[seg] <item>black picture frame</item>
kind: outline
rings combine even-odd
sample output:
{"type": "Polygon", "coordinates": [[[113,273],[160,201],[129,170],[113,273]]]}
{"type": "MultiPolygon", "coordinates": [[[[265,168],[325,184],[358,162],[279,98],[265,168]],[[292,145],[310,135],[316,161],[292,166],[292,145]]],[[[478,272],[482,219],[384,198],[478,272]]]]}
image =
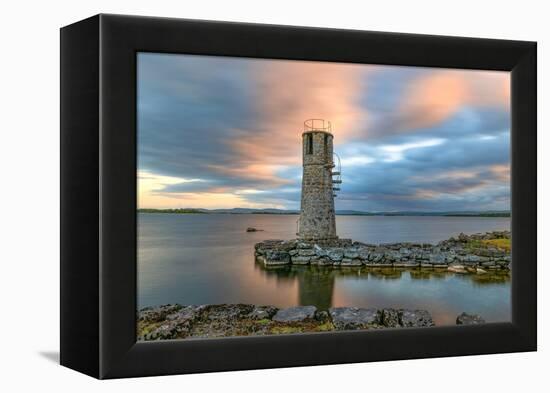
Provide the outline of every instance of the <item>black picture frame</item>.
{"type": "Polygon", "coordinates": [[[250,369],[512,352],[536,350],[536,261],[536,90],[536,43],[532,42],[248,24],[101,14],[62,28],[61,33],[61,364],[97,378],[109,378],[250,369]],[[339,332],[197,340],[180,340],[136,343],[136,52],[182,53],[242,57],[287,59],[511,71],[512,259],[512,322],[472,326],[339,332]]]}

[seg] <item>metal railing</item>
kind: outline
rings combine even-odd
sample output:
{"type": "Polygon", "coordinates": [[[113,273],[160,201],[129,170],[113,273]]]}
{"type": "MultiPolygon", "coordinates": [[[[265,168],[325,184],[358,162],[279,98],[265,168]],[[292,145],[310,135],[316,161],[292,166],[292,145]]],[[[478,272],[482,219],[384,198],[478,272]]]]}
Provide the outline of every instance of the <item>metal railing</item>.
{"type": "Polygon", "coordinates": [[[323,119],[308,119],[304,121],[304,132],[311,131],[320,131],[331,132],[331,122],[323,119]]]}

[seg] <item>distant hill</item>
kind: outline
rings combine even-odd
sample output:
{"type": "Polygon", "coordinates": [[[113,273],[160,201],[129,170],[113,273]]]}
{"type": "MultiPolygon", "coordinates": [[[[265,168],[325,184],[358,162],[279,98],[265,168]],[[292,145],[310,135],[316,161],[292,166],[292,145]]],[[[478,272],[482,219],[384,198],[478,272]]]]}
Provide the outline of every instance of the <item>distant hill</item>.
{"type": "MultiPolygon", "coordinates": [[[[434,212],[397,211],[389,212],[368,212],[353,210],[337,210],[335,214],[340,215],[375,216],[438,216],[461,217],[510,217],[510,211],[456,211],[434,212]]],[[[299,214],[299,210],[267,209],[236,208],[228,209],[212,209],[190,208],[180,208],[178,209],[138,209],[138,213],[158,213],[181,214],[282,214],[286,215],[293,214],[299,214]]]]}

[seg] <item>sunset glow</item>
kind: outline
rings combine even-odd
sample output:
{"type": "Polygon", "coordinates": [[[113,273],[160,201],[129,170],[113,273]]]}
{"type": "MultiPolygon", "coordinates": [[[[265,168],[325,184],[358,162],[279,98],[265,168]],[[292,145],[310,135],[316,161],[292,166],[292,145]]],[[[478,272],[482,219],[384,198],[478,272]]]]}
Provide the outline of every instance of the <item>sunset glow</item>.
{"type": "Polygon", "coordinates": [[[139,53],[138,58],[138,207],[143,208],[232,208],[236,207],[298,209],[300,201],[301,163],[301,137],[304,119],[323,118],[332,121],[335,149],[342,159],[343,183],[335,205],[338,210],[387,211],[403,210],[418,211],[504,210],[510,209],[510,75],[506,72],[443,69],[202,56],[139,53]]]}

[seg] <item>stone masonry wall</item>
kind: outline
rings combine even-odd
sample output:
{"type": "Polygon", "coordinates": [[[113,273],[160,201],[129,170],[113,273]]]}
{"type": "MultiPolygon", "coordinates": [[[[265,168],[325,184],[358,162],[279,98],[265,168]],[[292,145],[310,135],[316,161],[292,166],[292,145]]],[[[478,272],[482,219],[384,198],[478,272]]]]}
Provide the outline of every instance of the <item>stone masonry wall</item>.
{"type": "Polygon", "coordinates": [[[461,234],[457,237],[442,241],[435,245],[418,243],[367,244],[359,242],[353,242],[349,239],[338,239],[331,241],[320,242],[299,240],[268,240],[255,244],[255,255],[257,260],[267,266],[274,266],[291,264],[296,265],[313,265],[337,268],[342,267],[386,267],[409,268],[444,268],[457,273],[483,273],[487,270],[494,270],[509,269],[511,261],[511,254],[509,250],[496,247],[485,241],[497,239],[510,239],[510,232],[506,231],[485,233],[469,235],[461,234]]]}
{"type": "Polygon", "coordinates": [[[318,131],[303,133],[303,170],[302,183],[301,206],[298,235],[300,239],[309,240],[336,239],[336,232],[332,176],[333,162],[332,158],[333,152],[333,137],[330,133],[318,131]],[[310,150],[308,138],[312,145],[310,150]]]}

